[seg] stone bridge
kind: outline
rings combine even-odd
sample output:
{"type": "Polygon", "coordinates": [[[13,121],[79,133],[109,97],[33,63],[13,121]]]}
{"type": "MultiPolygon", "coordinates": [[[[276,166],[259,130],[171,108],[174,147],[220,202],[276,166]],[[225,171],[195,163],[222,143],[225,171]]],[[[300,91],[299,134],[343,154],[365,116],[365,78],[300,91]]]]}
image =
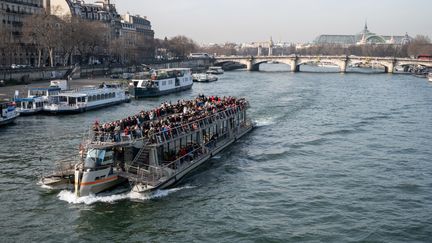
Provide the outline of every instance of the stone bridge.
{"type": "Polygon", "coordinates": [[[246,65],[248,71],[259,71],[259,65],[263,63],[272,62],[287,64],[291,67],[291,72],[296,72],[300,71],[300,66],[306,64],[312,63],[317,64],[323,63],[327,64],[331,63],[339,67],[341,73],[345,73],[349,65],[356,65],[361,64],[377,66],[383,66],[386,73],[393,73],[396,66],[420,65],[423,66],[432,67],[432,60],[425,60],[406,58],[382,57],[345,56],[304,56],[291,55],[287,56],[241,56],[219,57],[215,57],[215,64],[222,64],[228,62],[237,62],[246,65]]]}

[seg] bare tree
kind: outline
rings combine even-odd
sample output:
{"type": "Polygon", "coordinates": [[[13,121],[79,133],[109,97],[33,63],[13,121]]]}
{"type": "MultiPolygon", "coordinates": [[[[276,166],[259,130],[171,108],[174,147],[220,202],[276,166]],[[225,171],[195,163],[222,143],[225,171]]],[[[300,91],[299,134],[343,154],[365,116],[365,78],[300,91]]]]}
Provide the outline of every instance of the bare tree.
{"type": "Polygon", "coordinates": [[[183,36],[176,36],[168,40],[168,48],[170,52],[174,54],[175,57],[185,57],[191,53],[198,49],[198,45],[191,39],[187,37],[183,36]]]}
{"type": "Polygon", "coordinates": [[[417,57],[418,55],[425,54],[432,55],[432,46],[430,38],[427,36],[421,35],[417,35],[408,45],[408,53],[410,56],[417,57]]]}
{"type": "Polygon", "coordinates": [[[91,56],[95,56],[100,55],[107,52],[108,48],[108,27],[104,24],[100,22],[81,20],[76,22],[78,25],[74,34],[76,37],[76,46],[77,50],[81,55],[81,60],[87,62],[91,56]]]}
{"type": "Polygon", "coordinates": [[[41,63],[41,59],[42,49],[44,49],[48,52],[49,64],[52,68],[54,65],[54,58],[53,54],[55,49],[59,46],[62,27],[62,21],[58,17],[45,13],[39,14],[31,15],[24,19],[23,28],[23,35],[27,42],[33,44],[37,48],[38,52],[38,67],[41,63]]]}

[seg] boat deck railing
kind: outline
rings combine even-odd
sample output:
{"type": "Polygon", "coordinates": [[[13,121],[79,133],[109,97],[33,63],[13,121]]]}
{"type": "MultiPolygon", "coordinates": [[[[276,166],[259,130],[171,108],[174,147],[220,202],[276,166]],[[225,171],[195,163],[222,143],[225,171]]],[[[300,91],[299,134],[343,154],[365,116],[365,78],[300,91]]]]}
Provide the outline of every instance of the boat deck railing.
{"type": "Polygon", "coordinates": [[[195,162],[201,159],[209,154],[209,150],[205,147],[199,147],[191,151],[185,155],[180,157],[173,161],[164,161],[161,166],[148,165],[134,166],[132,165],[127,168],[125,172],[120,172],[119,175],[126,178],[133,183],[140,183],[149,186],[153,187],[174,175],[178,173],[185,168],[189,166],[195,162]]]}
{"type": "MultiPolygon", "coordinates": [[[[92,145],[97,145],[101,146],[105,145],[112,146],[118,146],[131,144],[148,138],[150,144],[158,146],[171,141],[182,136],[188,135],[192,132],[205,128],[217,121],[223,119],[227,119],[246,108],[236,107],[231,107],[200,119],[195,120],[183,123],[177,126],[164,131],[159,131],[155,133],[150,133],[145,136],[141,133],[135,134],[132,130],[130,135],[120,132],[101,132],[90,129],[89,136],[89,143],[92,145]]],[[[152,122],[151,120],[146,122],[152,122]]]]}
{"type": "MultiPolygon", "coordinates": [[[[150,186],[154,187],[170,178],[171,177],[183,171],[188,167],[202,159],[207,158],[216,150],[222,147],[234,139],[227,134],[223,134],[219,139],[206,141],[203,146],[197,145],[199,146],[186,154],[171,161],[162,161],[160,166],[147,165],[137,166],[129,166],[126,172],[121,172],[119,175],[128,179],[132,183],[140,183],[146,186],[150,186]]],[[[241,128],[240,134],[252,127],[252,123],[245,122],[241,128]]]]}

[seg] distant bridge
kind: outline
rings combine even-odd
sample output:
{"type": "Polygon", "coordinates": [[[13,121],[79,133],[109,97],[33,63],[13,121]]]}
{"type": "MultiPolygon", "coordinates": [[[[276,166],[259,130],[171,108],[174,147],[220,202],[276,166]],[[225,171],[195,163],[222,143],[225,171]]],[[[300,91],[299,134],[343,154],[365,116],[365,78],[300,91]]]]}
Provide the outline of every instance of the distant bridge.
{"type": "Polygon", "coordinates": [[[323,63],[327,64],[331,63],[339,67],[341,73],[345,73],[349,65],[357,65],[361,64],[365,65],[382,66],[387,73],[393,73],[396,66],[421,65],[421,66],[432,67],[432,60],[423,60],[407,58],[381,57],[346,56],[304,56],[290,55],[288,56],[241,56],[219,57],[215,57],[215,64],[222,64],[228,62],[234,62],[244,64],[249,71],[259,71],[259,65],[263,63],[274,62],[286,64],[290,66],[292,72],[296,72],[300,71],[300,66],[304,64],[308,64],[312,63],[317,64],[323,63]]]}

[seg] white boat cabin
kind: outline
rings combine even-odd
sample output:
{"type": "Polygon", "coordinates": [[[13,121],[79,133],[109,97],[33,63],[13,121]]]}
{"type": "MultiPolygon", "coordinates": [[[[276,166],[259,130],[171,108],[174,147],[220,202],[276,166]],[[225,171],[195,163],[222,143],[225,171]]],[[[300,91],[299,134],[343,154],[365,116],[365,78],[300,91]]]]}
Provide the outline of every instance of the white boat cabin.
{"type": "Polygon", "coordinates": [[[193,83],[191,71],[189,68],[178,68],[174,69],[167,69],[155,70],[151,75],[150,79],[134,80],[130,83],[131,87],[132,85],[136,88],[148,88],[146,89],[155,88],[161,91],[170,90],[179,87],[190,85],[193,83]]]}

